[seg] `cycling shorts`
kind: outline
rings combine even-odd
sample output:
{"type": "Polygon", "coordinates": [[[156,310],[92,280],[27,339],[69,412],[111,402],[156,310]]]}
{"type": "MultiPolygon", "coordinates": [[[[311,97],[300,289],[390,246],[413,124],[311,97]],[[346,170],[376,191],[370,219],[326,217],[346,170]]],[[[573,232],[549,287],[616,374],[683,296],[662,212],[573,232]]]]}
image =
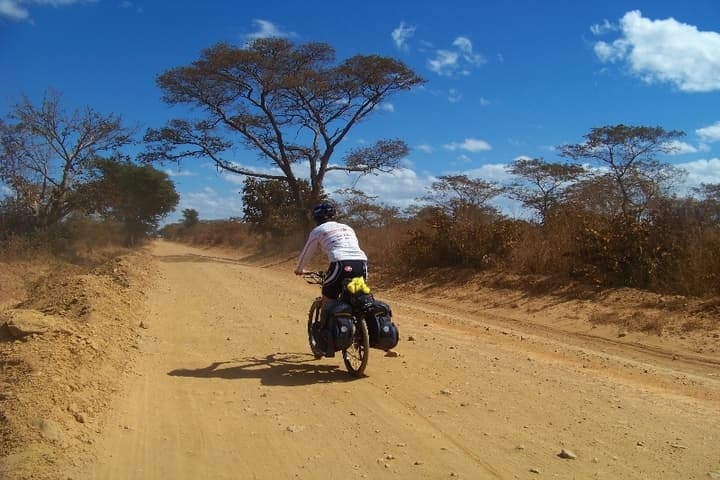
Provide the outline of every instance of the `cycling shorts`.
{"type": "Polygon", "coordinates": [[[337,299],[340,295],[342,290],[342,280],[347,278],[362,277],[367,279],[367,262],[363,260],[349,260],[330,263],[323,283],[322,290],[323,296],[333,299],[337,299]]]}

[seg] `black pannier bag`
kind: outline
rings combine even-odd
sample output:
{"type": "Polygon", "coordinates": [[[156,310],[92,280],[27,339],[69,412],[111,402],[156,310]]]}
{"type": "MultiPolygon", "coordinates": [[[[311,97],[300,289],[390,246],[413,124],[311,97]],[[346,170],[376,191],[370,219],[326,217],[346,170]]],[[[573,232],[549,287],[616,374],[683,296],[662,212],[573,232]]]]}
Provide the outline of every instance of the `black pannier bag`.
{"type": "Polygon", "coordinates": [[[352,314],[352,306],[345,302],[337,300],[326,306],[325,313],[325,318],[329,319],[326,330],[326,340],[334,347],[333,350],[338,351],[346,349],[351,345],[354,334],[354,328],[352,314]]]}
{"type": "Polygon", "coordinates": [[[353,341],[354,331],[353,318],[350,316],[341,315],[343,316],[332,316],[330,327],[331,338],[334,343],[334,347],[335,351],[345,350],[345,349],[349,348],[353,341]]]}
{"type": "Polygon", "coordinates": [[[375,300],[372,309],[366,316],[366,321],[369,333],[370,347],[380,349],[386,351],[395,347],[399,341],[399,332],[397,327],[392,321],[392,313],[390,307],[383,302],[375,300]]]}

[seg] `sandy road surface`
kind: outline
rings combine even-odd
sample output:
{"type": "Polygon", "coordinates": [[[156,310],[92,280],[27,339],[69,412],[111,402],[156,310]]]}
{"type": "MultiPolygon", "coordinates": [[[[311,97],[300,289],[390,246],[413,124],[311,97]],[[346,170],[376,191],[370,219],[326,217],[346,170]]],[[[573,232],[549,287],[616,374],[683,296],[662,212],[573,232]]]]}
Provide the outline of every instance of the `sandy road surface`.
{"type": "Polygon", "coordinates": [[[511,479],[518,478],[683,479],[720,478],[720,368],[712,362],[672,361],[665,356],[572,336],[568,337],[520,323],[503,325],[502,319],[451,311],[433,302],[418,306],[398,293],[377,296],[391,303],[402,337],[396,358],[372,349],[365,379],[352,380],[344,370],[341,358],[313,360],[305,340],[305,314],[318,289],[292,276],[291,269],[259,268],[244,261],[160,241],[153,249],[161,271],[157,287],[148,293],[149,328],[144,331],[133,375],[127,378],[97,449],[98,461],[72,478],[115,479],[247,479],[426,478],[511,479]],[[559,458],[562,448],[574,452],[576,459],[559,458]]]}

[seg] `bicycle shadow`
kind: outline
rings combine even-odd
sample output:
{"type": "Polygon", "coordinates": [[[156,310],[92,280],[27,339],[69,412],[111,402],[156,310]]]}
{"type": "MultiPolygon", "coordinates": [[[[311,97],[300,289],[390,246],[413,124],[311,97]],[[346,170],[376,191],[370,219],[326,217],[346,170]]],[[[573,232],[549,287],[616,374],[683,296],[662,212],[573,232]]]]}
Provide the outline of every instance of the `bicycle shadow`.
{"type": "Polygon", "coordinates": [[[330,365],[318,364],[316,359],[308,354],[284,353],[278,353],[260,357],[249,357],[245,359],[215,362],[205,367],[194,369],[176,369],[168,372],[168,376],[203,378],[220,378],[229,380],[258,378],[263,385],[278,386],[297,386],[321,383],[342,382],[353,381],[353,377],[336,365],[330,365]]]}

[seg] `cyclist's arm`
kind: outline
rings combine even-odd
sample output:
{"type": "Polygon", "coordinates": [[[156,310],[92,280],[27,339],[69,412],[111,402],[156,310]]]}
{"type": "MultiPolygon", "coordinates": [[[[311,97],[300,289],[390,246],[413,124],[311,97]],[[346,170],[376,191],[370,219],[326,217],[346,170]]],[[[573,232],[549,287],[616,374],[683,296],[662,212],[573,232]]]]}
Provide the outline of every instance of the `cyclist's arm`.
{"type": "Polygon", "coordinates": [[[296,267],[294,271],[295,275],[301,275],[305,272],[304,268],[312,257],[316,250],[318,245],[318,237],[317,233],[314,229],[310,234],[303,249],[299,255],[296,267]]]}

